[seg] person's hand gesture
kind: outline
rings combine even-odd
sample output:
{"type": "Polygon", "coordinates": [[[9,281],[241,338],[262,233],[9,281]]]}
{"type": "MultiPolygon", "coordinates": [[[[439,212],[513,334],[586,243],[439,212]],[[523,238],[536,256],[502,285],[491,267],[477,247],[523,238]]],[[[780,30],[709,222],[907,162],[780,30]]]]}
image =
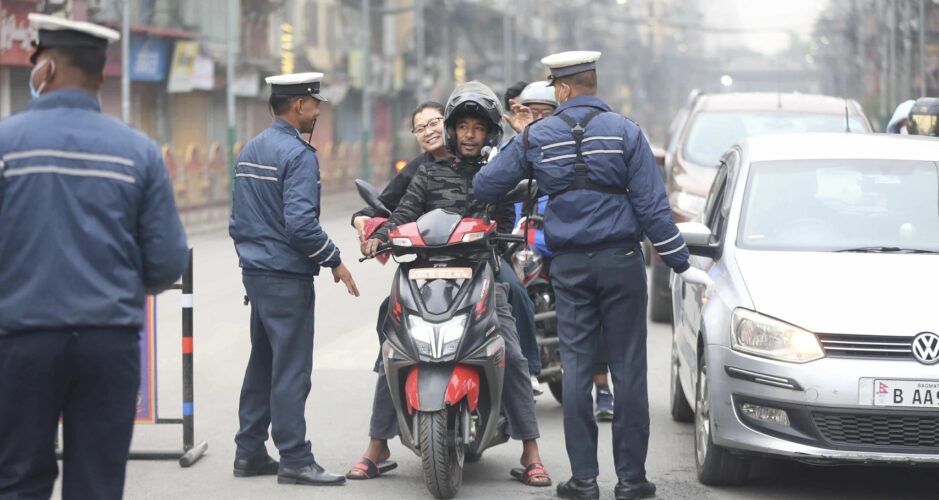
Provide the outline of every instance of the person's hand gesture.
{"type": "Polygon", "coordinates": [[[520,104],[512,104],[512,115],[507,114],[503,117],[510,125],[516,133],[521,133],[524,128],[534,121],[534,116],[529,108],[520,104]]]}
{"type": "Polygon", "coordinates": [[[346,287],[349,294],[357,297],[359,296],[359,292],[352,276],[344,264],[341,263],[332,269],[332,273],[335,283],[339,283],[341,281],[346,287]]]}

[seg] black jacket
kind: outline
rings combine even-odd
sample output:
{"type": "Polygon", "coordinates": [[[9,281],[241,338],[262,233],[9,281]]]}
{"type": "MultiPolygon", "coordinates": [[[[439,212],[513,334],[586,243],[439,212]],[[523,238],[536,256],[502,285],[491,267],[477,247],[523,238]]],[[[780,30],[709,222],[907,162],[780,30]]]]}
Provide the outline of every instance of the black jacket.
{"type": "MultiPolygon", "coordinates": [[[[405,194],[415,174],[420,166],[424,163],[433,161],[433,157],[428,153],[425,152],[408,162],[404,168],[394,176],[379,196],[380,201],[392,212],[396,209],[402,198],[405,194]]],[[[376,209],[367,206],[352,215],[353,226],[355,218],[360,216],[375,217],[379,215],[376,209]]]]}
{"type": "MultiPolygon", "coordinates": [[[[480,170],[480,165],[476,164],[460,162],[453,158],[446,158],[436,161],[426,162],[419,167],[403,197],[387,223],[374,234],[376,238],[386,242],[391,227],[415,221],[422,215],[435,209],[443,209],[469,217],[481,218],[486,214],[487,204],[476,199],[472,192],[473,176],[480,170]]],[[[502,233],[510,233],[514,224],[514,206],[510,204],[496,204],[488,214],[497,224],[497,230],[502,233]]]]}

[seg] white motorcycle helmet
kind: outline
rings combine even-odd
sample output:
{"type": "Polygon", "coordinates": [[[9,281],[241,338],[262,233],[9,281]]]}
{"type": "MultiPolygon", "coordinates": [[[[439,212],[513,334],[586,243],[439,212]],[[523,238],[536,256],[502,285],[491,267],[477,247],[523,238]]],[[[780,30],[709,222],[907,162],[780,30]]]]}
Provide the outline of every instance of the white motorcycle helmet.
{"type": "Polygon", "coordinates": [[[519,104],[526,106],[533,104],[544,104],[552,106],[556,108],[559,104],[555,97],[554,88],[550,86],[548,81],[537,81],[531,83],[524,88],[519,97],[519,104]]]}

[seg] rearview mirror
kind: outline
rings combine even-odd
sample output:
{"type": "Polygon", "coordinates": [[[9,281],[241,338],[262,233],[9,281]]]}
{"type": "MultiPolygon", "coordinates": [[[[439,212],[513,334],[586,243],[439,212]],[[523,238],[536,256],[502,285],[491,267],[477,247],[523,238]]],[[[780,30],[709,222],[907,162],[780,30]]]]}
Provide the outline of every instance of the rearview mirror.
{"type": "Polygon", "coordinates": [[[712,238],[712,232],[705,224],[698,222],[685,222],[683,223],[678,223],[677,226],[691,254],[694,255],[715,259],[719,253],[719,244],[711,242],[712,238]]]}
{"type": "Polygon", "coordinates": [[[381,202],[379,191],[369,183],[361,179],[356,179],[355,184],[360,197],[371,207],[377,210],[387,217],[390,217],[391,211],[381,202]]]}
{"type": "Polygon", "coordinates": [[[665,163],[666,152],[663,148],[656,146],[650,144],[651,149],[656,162],[659,167],[664,167],[665,163]]]}

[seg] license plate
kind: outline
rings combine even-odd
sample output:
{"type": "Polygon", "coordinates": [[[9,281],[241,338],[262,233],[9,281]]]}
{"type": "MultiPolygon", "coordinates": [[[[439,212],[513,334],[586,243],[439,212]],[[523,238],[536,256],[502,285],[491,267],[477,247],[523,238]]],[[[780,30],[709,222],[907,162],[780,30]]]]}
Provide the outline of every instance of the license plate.
{"type": "Polygon", "coordinates": [[[926,408],[939,408],[939,381],[895,380],[888,380],[874,379],[874,398],[873,402],[875,406],[926,408]]]}
{"type": "Polygon", "coordinates": [[[451,279],[472,279],[472,269],[467,267],[447,267],[445,268],[418,268],[409,270],[409,280],[415,280],[451,279]]]}

